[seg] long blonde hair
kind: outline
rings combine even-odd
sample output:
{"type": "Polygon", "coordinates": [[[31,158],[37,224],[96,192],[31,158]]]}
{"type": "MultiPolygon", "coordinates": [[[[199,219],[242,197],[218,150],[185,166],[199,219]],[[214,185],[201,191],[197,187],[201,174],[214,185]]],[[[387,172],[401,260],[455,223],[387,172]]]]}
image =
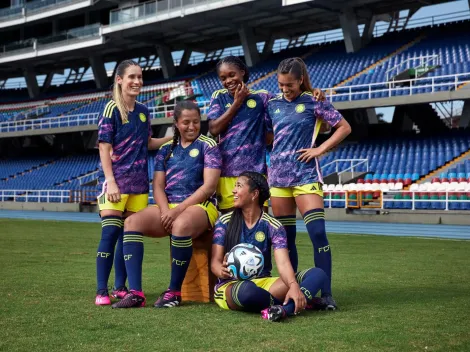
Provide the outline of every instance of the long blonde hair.
{"type": "Polygon", "coordinates": [[[117,76],[123,78],[126,70],[130,66],[141,66],[133,60],[124,60],[117,66],[115,75],[114,80],[114,84],[112,94],[113,98],[120,113],[122,122],[123,124],[128,122],[128,118],[129,110],[127,106],[124,101],[122,94],[122,89],[121,85],[117,83],[117,76]]]}

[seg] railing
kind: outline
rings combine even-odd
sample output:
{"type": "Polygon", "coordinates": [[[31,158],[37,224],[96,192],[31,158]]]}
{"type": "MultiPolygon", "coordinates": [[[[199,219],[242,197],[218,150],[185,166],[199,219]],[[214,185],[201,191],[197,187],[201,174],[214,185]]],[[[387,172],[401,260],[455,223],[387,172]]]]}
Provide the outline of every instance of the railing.
{"type": "Polygon", "coordinates": [[[353,98],[358,96],[362,99],[371,99],[378,98],[376,94],[383,93],[379,98],[388,98],[393,96],[392,92],[400,92],[404,95],[413,96],[421,93],[418,91],[430,88],[430,93],[434,93],[440,90],[456,90],[462,83],[470,83],[470,73],[461,73],[463,74],[446,75],[403,80],[397,81],[345,86],[334,88],[322,88],[331,102],[333,98],[346,97],[348,101],[357,100],[353,98]],[[397,87],[397,85],[403,85],[403,87],[397,87]],[[444,89],[437,89],[439,88],[446,88],[444,89]]]}
{"type": "Polygon", "coordinates": [[[335,171],[338,175],[339,179],[339,183],[343,183],[341,181],[341,177],[344,173],[349,172],[353,173],[352,174],[352,178],[356,177],[355,176],[355,172],[365,172],[363,171],[357,171],[357,167],[361,165],[365,165],[366,169],[366,173],[367,171],[368,173],[369,169],[368,159],[337,159],[321,167],[323,169],[331,165],[335,165],[335,171]],[[350,164],[350,166],[346,168],[341,168],[339,164],[343,162],[351,163],[350,164]]]}
{"type": "Polygon", "coordinates": [[[79,181],[80,186],[82,186],[95,180],[98,179],[99,171],[100,170],[98,170],[85,175],[81,176],[76,179],[79,181]]]}
{"type": "MultiPolygon", "coordinates": [[[[389,82],[392,78],[394,82],[395,81],[394,77],[405,69],[409,69],[416,68],[414,69],[422,68],[425,70],[427,70],[431,64],[431,66],[435,66],[440,65],[440,56],[435,54],[436,55],[429,55],[416,57],[407,59],[395,66],[386,71],[386,78],[389,82]]],[[[418,73],[416,69],[414,78],[417,78],[418,73]]]]}
{"type": "Polygon", "coordinates": [[[174,11],[179,9],[183,14],[185,8],[192,6],[201,4],[218,2],[221,0],[164,0],[160,1],[150,1],[133,6],[125,7],[110,11],[110,26],[121,24],[138,20],[157,15],[160,13],[174,11]]]}
{"type": "Polygon", "coordinates": [[[67,45],[67,43],[85,39],[91,37],[100,37],[100,24],[94,24],[88,26],[72,29],[52,36],[39,38],[32,38],[25,41],[12,43],[0,46],[0,56],[6,56],[19,51],[36,51],[44,46],[48,46],[54,43],[59,43],[62,45],[67,45]]]}
{"type": "Polygon", "coordinates": [[[2,18],[2,21],[19,17],[23,17],[28,15],[47,10],[47,8],[57,8],[58,6],[62,6],[73,3],[83,2],[83,0],[38,0],[25,3],[23,7],[6,8],[0,10],[0,18],[2,18]]]}
{"type": "Polygon", "coordinates": [[[11,201],[16,202],[44,202],[51,203],[49,202],[60,203],[76,203],[80,202],[80,191],[68,190],[0,190],[0,201],[3,202],[11,201]]]}
{"type": "MultiPolygon", "coordinates": [[[[362,201],[377,203],[375,207],[367,206],[366,209],[392,209],[397,210],[401,209],[406,210],[417,210],[417,205],[422,204],[437,203],[444,206],[434,209],[430,208],[426,209],[422,209],[418,206],[419,210],[437,210],[452,211],[457,210],[470,211],[470,209],[450,209],[452,208],[451,204],[464,203],[470,203],[470,199],[465,200],[463,199],[450,199],[450,195],[454,194],[457,195],[464,192],[457,191],[437,192],[440,193],[445,193],[446,199],[417,199],[416,194],[424,192],[416,191],[375,191],[380,193],[381,199],[362,199],[362,201]],[[411,208],[406,208],[406,209],[389,206],[386,204],[395,203],[397,202],[411,203],[411,208]],[[408,194],[410,199],[398,199],[388,198],[384,196],[393,196],[393,194],[408,194]]],[[[371,191],[337,191],[333,190],[331,191],[325,191],[324,204],[325,202],[325,208],[348,208],[348,193],[373,192],[371,191]],[[340,199],[333,199],[334,194],[345,195],[340,199]]],[[[349,199],[349,203],[354,202],[360,203],[361,199],[359,197],[355,200],[349,199]]],[[[355,205],[354,208],[361,208],[361,205],[355,205]]]]}
{"type": "MultiPolygon", "coordinates": [[[[0,133],[16,132],[54,128],[62,128],[91,125],[97,125],[100,113],[83,114],[69,115],[59,117],[43,118],[29,120],[0,122],[0,133]]],[[[151,118],[152,119],[172,118],[176,103],[171,104],[163,104],[149,109],[151,118]]],[[[198,103],[202,115],[206,115],[209,107],[209,101],[202,101],[198,103]]],[[[168,123],[172,122],[170,119],[168,123]]]]}

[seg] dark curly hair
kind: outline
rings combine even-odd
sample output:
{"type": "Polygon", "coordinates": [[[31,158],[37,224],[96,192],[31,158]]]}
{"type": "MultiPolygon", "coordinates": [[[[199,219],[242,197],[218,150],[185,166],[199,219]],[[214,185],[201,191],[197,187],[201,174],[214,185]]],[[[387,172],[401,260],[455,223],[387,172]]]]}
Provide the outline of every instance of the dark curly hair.
{"type": "Polygon", "coordinates": [[[244,71],[243,82],[247,83],[249,79],[249,70],[245,63],[238,57],[236,56],[227,56],[218,61],[217,65],[216,66],[217,73],[219,73],[219,71],[220,67],[224,64],[228,64],[236,66],[239,70],[244,71]]]}
{"type": "MultiPolygon", "coordinates": [[[[240,237],[243,227],[244,220],[241,208],[236,208],[233,212],[227,227],[224,244],[224,250],[226,254],[236,245],[240,243],[240,237]]],[[[246,177],[248,180],[248,184],[250,192],[254,192],[256,189],[259,192],[258,199],[259,208],[263,209],[263,204],[269,199],[270,195],[268,182],[262,174],[256,172],[246,171],[239,175],[239,177],[246,177]]]]}

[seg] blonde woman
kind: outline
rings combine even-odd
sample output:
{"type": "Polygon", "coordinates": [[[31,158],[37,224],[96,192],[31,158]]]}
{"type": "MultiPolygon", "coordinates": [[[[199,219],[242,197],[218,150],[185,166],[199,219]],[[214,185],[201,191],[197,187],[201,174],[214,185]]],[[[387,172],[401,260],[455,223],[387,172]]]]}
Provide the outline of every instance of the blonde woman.
{"type": "Polygon", "coordinates": [[[114,251],[117,242],[115,261],[115,287],[112,293],[115,298],[122,298],[128,293],[125,284],[127,276],[122,249],[124,218],[147,207],[148,201],[149,185],[147,159],[148,150],[157,149],[172,137],[157,139],[151,138],[150,114],[146,106],[136,100],[143,86],[142,69],[137,63],[131,60],[125,60],[118,65],[114,80],[113,99],[108,102],[99,120],[98,129],[98,137],[100,160],[100,184],[103,192],[98,196],[100,215],[102,222],[102,231],[96,259],[97,277],[97,291],[95,305],[111,305],[107,284],[113,263],[114,251]]]}

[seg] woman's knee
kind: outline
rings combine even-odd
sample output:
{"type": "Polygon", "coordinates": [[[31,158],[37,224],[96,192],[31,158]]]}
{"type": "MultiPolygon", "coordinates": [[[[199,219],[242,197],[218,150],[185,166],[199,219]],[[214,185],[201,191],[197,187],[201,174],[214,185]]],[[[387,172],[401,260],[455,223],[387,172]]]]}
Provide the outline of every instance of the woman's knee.
{"type": "Polygon", "coordinates": [[[137,213],[131,215],[124,220],[124,230],[127,231],[139,231],[139,225],[138,217],[137,213]]]}

